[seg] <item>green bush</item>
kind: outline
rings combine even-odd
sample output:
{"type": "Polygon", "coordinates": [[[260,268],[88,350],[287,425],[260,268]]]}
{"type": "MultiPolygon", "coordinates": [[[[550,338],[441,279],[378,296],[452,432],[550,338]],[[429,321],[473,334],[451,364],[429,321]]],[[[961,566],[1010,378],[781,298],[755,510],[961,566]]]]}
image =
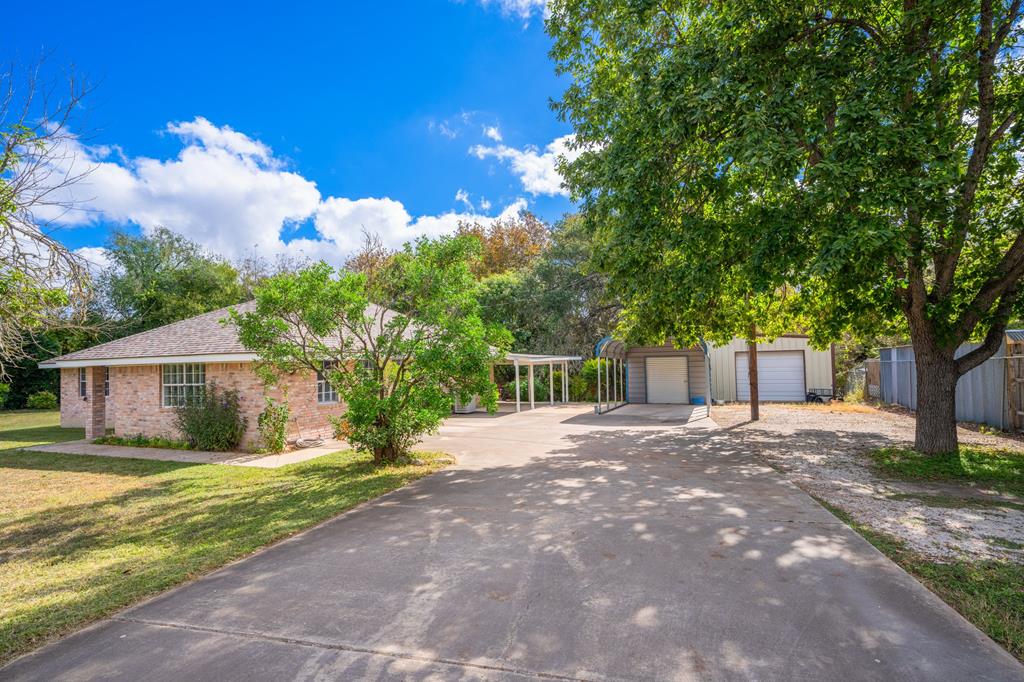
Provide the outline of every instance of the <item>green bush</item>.
{"type": "Polygon", "coordinates": [[[229,451],[237,448],[245,432],[248,422],[241,411],[238,391],[231,389],[221,389],[215,382],[211,382],[199,397],[175,409],[175,425],[185,441],[192,449],[211,451],[229,451]]]}
{"type": "Polygon", "coordinates": [[[138,447],[146,447],[167,449],[186,450],[190,449],[189,445],[185,442],[158,436],[150,437],[139,433],[132,435],[125,436],[107,435],[96,439],[92,442],[99,444],[138,447]]]}
{"type": "Polygon", "coordinates": [[[0,384],[0,409],[2,409],[6,403],[8,396],[10,392],[10,384],[0,384]]]}
{"type": "Polygon", "coordinates": [[[268,396],[265,400],[265,408],[258,417],[258,428],[264,449],[272,453],[279,453],[283,451],[286,445],[287,426],[290,415],[290,409],[287,401],[276,403],[268,396]]]}
{"type": "Polygon", "coordinates": [[[26,402],[26,408],[31,409],[50,410],[58,408],[58,400],[55,394],[49,391],[40,391],[30,395],[26,402]]]}

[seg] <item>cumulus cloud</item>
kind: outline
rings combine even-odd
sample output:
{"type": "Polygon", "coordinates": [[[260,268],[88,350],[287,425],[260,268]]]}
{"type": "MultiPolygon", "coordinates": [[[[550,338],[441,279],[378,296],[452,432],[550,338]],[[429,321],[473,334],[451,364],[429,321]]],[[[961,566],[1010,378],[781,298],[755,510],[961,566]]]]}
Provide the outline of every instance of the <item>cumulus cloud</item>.
{"type": "Polygon", "coordinates": [[[579,157],[582,151],[570,149],[569,145],[575,137],[570,134],[555,139],[542,151],[533,146],[529,146],[519,149],[504,145],[489,146],[483,145],[476,145],[470,148],[470,153],[480,159],[493,158],[508,163],[513,173],[519,177],[524,189],[534,195],[569,195],[563,186],[563,180],[556,167],[560,157],[570,162],[579,157]]]}
{"type": "MultiPolygon", "coordinates": [[[[89,147],[72,140],[66,154],[59,155],[63,163],[91,170],[83,181],[69,188],[64,201],[76,204],[76,210],[37,216],[38,220],[67,225],[82,225],[103,222],[140,225],[144,232],[163,225],[226,257],[237,258],[255,249],[266,256],[281,253],[338,263],[361,244],[363,230],[379,233],[387,246],[399,246],[423,233],[435,236],[453,231],[459,220],[494,220],[484,214],[451,211],[437,216],[412,216],[400,201],[387,197],[367,198],[323,197],[314,182],[288,169],[266,144],[226,126],[218,127],[200,116],[191,121],[169,123],[164,132],[178,138],[183,146],[174,158],[120,157],[110,148],[89,147]],[[287,239],[297,225],[312,220],[318,238],[287,239]]],[[[99,250],[91,247],[79,251],[90,261],[100,261],[99,250]]],[[[524,205],[517,201],[505,210],[518,210],[524,205]]]]}
{"type": "Polygon", "coordinates": [[[484,136],[496,142],[501,142],[503,139],[499,128],[496,124],[495,126],[483,126],[483,132],[484,136]]]}

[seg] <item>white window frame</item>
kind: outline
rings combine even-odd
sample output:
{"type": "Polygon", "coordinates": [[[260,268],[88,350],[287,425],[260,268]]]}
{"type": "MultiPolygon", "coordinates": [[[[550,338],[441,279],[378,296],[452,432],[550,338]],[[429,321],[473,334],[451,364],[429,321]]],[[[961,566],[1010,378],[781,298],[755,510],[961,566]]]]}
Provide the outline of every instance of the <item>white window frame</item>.
{"type": "Polygon", "coordinates": [[[336,404],[340,402],[337,390],[331,385],[326,376],[325,371],[335,369],[338,365],[337,361],[323,361],[321,370],[316,372],[316,390],[317,404],[324,405],[336,404]]]}
{"type": "Polygon", "coordinates": [[[78,389],[79,397],[84,398],[88,397],[87,382],[87,367],[80,367],[78,374],[78,389]]]}
{"type": "Polygon", "coordinates": [[[109,398],[110,394],[110,367],[105,365],[104,370],[104,396],[109,398]]]}
{"type": "Polygon", "coordinates": [[[166,408],[172,408],[185,405],[188,400],[198,397],[205,391],[205,363],[173,363],[161,365],[161,407],[166,408]]]}

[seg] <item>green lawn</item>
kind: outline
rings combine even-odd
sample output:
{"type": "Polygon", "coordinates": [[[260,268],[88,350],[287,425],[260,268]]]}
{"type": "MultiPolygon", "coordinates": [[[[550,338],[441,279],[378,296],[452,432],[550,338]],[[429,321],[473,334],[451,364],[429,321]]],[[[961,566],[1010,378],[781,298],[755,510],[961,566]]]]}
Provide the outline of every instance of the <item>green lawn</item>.
{"type": "Polygon", "coordinates": [[[1024,496],[1024,453],[986,447],[962,445],[958,452],[944,455],[927,456],[905,448],[884,448],[873,451],[870,455],[881,474],[903,479],[962,483],[973,482],[985,484],[1002,491],[1024,496]]]}
{"type": "Polygon", "coordinates": [[[82,438],[81,429],[59,429],[57,412],[0,412],[0,663],[143,598],[208,571],[438,469],[448,461],[443,456],[425,455],[422,464],[375,469],[367,457],[344,451],[274,470],[29,452],[17,447],[82,438]]]}
{"type": "Polygon", "coordinates": [[[855,521],[844,511],[818,499],[823,506],[862,535],[877,548],[934,592],[968,620],[1019,659],[1024,661],[1024,565],[1000,561],[992,561],[941,563],[930,560],[910,550],[899,540],[855,521]]]}

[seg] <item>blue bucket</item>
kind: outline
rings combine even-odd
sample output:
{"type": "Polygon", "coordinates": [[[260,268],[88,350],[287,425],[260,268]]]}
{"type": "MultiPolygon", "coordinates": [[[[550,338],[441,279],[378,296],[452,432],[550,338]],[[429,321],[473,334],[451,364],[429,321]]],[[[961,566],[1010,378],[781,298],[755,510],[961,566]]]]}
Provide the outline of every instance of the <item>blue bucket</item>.
{"type": "Polygon", "coordinates": [[[705,400],[704,396],[695,396],[691,398],[691,404],[696,405],[705,405],[705,400]]]}

